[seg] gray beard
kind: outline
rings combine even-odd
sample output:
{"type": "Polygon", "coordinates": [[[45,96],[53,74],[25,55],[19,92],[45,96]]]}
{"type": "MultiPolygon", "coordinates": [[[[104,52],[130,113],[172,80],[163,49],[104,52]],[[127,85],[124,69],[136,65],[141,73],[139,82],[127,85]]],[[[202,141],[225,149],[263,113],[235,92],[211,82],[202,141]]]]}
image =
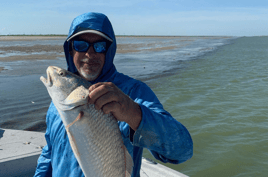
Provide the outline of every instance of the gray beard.
{"type": "MultiPolygon", "coordinates": [[[[101,70],[96,72],[97,73],[88,74],[85,72],[80,68],[81,69],[77,69],[80,75],[84,77],[86,80],[91,81],[95,81],[93,80],[97,79],[98,75],[100,74],[101,70]]],[[[87,58],[85,58],[80,61],[84,62],[89,62],[89,59],[87,58]]],[[[98,60],[96,61],[99,63],[100,63],[98,60]]]]}
{"type": "Polygon", "coordinates": [[[93,74],[88,74],[81,69],[82,70],[78,70],[79,74],[85,78],[85,79],[89,81],[93,81],[98,78],[96,77],[98,76],[100,72],[97,72],[93,74]]]}

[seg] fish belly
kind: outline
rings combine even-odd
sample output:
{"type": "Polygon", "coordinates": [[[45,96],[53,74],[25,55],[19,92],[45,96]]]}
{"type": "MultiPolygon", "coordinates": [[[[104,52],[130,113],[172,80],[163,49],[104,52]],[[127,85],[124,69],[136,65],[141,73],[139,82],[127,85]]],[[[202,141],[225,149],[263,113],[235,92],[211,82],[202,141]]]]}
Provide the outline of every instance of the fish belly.
{"type": "Polygon", "coordinates": [[[68,125],[65,126],[72,149],[77,159],[80,166],[86,177],[130,177],[131,175],[133,163],[132,159],[125,146],[124,145],[118,125],[117,120],[113,116],[109,114],[105,114],[101,111],[97,111],[92,104],[88,104],[83,106],[78,107],[72,110],[68,114],[64,113],[61,117],[68,116],[77,116],[73,118],[74,121],[68,125]],[[81,117],[78,116],[81,111],[84,113],[81,117]]]}

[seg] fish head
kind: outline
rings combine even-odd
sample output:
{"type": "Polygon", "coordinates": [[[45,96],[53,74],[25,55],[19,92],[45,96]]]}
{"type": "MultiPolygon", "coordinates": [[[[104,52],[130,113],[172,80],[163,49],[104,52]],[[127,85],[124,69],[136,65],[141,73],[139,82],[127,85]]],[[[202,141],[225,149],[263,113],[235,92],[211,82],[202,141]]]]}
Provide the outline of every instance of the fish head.
{"type": "MultiPolygon", "coordinates": [[[[70,95],[74,95],[73,92],[82,86],[84,88],[88,88],[91,84],[87,81],[79,76],[76,75],[64,69],[54,66],[49,66],[46,71],[47,73],[47,79],[42,76],[41,75],[40,79],[46,87],[51,98],[53,102],[57,108],[62,108],[65,106],[64,110],[65,109],[74,103],[73,99],[67,99],[70,98],[70,95]]],[[[84,99],[85,95],[84,96],[82,95],[84,99]]],[[[73,105],[70,107],[74,107],[73,105]]]]}

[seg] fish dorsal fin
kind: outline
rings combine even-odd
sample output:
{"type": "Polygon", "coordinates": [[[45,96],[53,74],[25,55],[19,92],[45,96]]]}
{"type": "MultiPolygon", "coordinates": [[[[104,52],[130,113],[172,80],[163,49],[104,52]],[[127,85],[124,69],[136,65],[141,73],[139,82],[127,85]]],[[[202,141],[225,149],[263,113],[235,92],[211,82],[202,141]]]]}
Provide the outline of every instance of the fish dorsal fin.
{"type": "Polygon", "coordinates": [[[88,103],[88,97],[89,93],[88,88],[87,90],[84,86],[80,86],[78,87],[70,93],[70,94],[61,104],[62,108],[65,110],[70,110],[74,108],[88,103]]]}
{"type": "Polygon", "coordinates": [[[125,177],[131,177],[132,172],[133,168],[133,162],[132,158],[127,149],[124,145],[123,148],[124,148],[125,164],[125,169],[126,167],[125,171],[126,171],[125,177]]]}

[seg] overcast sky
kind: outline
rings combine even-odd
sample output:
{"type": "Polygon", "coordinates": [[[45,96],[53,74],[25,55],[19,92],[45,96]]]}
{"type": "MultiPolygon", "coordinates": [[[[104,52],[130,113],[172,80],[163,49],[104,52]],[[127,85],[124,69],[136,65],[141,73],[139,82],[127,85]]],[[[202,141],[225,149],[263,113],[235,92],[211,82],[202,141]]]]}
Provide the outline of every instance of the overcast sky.
{"type": "Polygon", "coordinates": [[[268,0],[201,0],[197,1],[191,0],[95,0],[48,0],[44,1],[36,0],[0,0],[0,35],[15,34],[67,34],[72,20],[77,16],[86,12],[100,12],[106,14],[112,23],[116,35],[185,35],[189,36],[202,35],[217,35],[240,36],[251,36],[268,35],[268,0]]]}

